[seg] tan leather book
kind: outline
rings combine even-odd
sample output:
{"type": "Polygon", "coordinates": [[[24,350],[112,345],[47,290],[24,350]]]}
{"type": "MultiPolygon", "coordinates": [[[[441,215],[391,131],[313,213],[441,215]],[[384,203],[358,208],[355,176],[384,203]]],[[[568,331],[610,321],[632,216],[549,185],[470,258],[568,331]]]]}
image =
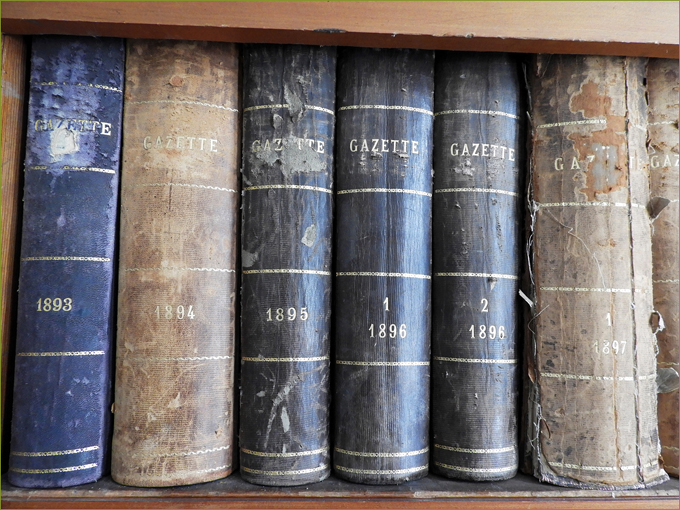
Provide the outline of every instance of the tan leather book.
{"type": "Polygon", "coordinates": [[[534,475],[544,482],[586,488],[647,488],[668,478],[660,466],[656,410],[656,363],[654,330],[650,323],[653,311],[652,292],[651,220],[648,212],[649,188],[646,143],[645,59],[610,57],[539,55],[531,72],[531,181],[530,196],[532,267],[534,283],[531,358],[530,431],[534,475]]]}
{"type": "Polygon", "coordinates": [[[202,42],[134,40],[128,41],[126,77],[121,212],[117,351],[112,460],[112,478],[122,484],[140,486],[166,486],[199,483],[222,478],[234,470],[234,368],[237,288],[236,279],[239,192],[238,153],[238,51],[232,44],[202,42]]]}
{"type": "Polygon", "coordinates": [[[650,59],[647,70],[647,80],[649,104],[648,117],[648,149],[651,179],[651,213],[653,217],[653,235],[652,239],[653,267],[654,306],[663,319],[663,327],[657,334],[659,350],[657,361],[659,430],[664,470],[678,478],[678,413],[679,405],[678,382],[678,315],[679,311],[678,288],[679,246],[678,225],[679,220],[678,201],[678,61],[667,59],[650,59]]]}

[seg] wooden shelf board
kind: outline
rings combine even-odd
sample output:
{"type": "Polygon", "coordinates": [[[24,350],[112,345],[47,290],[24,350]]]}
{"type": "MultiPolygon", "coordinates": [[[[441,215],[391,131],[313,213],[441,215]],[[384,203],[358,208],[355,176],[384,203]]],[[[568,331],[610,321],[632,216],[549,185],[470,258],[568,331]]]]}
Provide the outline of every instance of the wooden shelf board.
{"type": "Polygon", "coordinates": [[[551,2],[540,1],[372,2],[353,1],[333,2],[307,1],[247,2],[122,2],[118,1],[96,2],[42,2],[2,1],[2,31],[6,33],[29,34],[45,33],[149,38],[157,38],[359,46],[394,47],[481,51],[503,51],[527,53],[570,53],[678,58],[679,18],[677,1],[573,1],[551,2]]]}
{"type": "Polygon", "coordinates": [[[237,473],[224,479],[208,483],[182,487],[158,488],[137,488],[118,485],[108,477],[98,482],[73,488],[36,490],[16,488],[7,483],[5,476],[2,481],[2,508],[264,508],[401,508],[584,508],[628,508],[632,509],[653,508],[678,508],[678,479],[673,479],[651,489],[627,491],[600,491],[563,488],[541,483],[529,476],[521,474],[510,480],[499,482],[466,482],[450,480],[436,475],[430,475],[424,479],[396,486],[372,486],[349,483],[333,477],[317,484],[286,488],[256,486],[245,482],[237,473]]]}

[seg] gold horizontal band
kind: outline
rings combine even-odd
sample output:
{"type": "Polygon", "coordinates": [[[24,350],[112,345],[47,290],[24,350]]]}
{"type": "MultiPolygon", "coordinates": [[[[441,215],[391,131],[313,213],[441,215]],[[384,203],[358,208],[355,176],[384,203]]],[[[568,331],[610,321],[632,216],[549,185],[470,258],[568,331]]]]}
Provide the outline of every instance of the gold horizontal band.
{"type": "Polygon", "coordinates": [[[391,362],[369,361],[356,361],[340,360],[336,360],[336,364],[340,365],[361,366],[429,366],[431,362],[427,361],[413,361],[391,362]]]}
{"type": "Polygon", "coordinates": [[[426,280],[432,279],[430,275],[417,274],[403,273],[379,272],[336,272],[335,275],[338,276],[367,276],[390,277],[401,277],[405,278],[428,279],[426,280]]]}
{"type": "Polygon", "coordinates": [[[679,280],[677,279],[666,279],[662,280],[653,280],[653,283],[679,283],[679,280]]]}
{"type": "Polygon", "coordinates": [[[143,100],[141,101],[126,101],[126,105],[133,104],[164,104],[162,103],[171,104],[186,104],[190,105],[203,106],[207,107],[220,109],[225,110],[231,112],[238,112],[238,109],[216,104],[198,101],[184,100],[143,100]]]}
{"type": "Polygon", "coordinates": [[[41,457],[58,456],[75,454],[82,453],[90,451],[98,450],[100,447],[95,445],[87,447],[68,450],[58,451],[36,452],[19,452],[11,451],[10,455],[25,457],[41,457]]]}
{"type": "Polygon", "coordinates": [[[493,468],[473,468],[462,466],[455,466],[438,462],[434,462],[435,465],[443,468],[455,471],[463,472],[480,473],[493,473],[498,472],[513,471],[517,469],[519,465],[515,464],[508,466],[493,468]]]}
{"type": "Polygon", "coordinates": [[[132,188],[149,187],[181,187],[203,189],[222,191],[233,193],[238,193],[238,191],[230,188],[227,188],[212,186],[198,184],[184,183],[179,183],[169,182],[167,183],[146,183],[130,185],[122,186],[126,189],[132,188]]]}
{"type": "Polygon", "coordinates": [[[575,470],[587,471],[606,472],[623,471],[636,470],[640,468],[652,467],[658,465],[658,461],[653,461],[642,466],[632,465],[616,467],[618,466],[596,466],[580,465],[558,462],[547,461],[551,468],[563,468],[575,470]]]}
{"type": "Polygon", "coordinates": [[[223,446],[214,448],[201,450],[185,452],[172,452],[166,453],[144,454],[131,454],[127,453],[126,456],[133,458],[146,458],[169,457],[181,457],[188,456],[201,455],[227,450],[231,448],[230,446],[223,446]]]}
{"type": "Polygon", "coordinates": [[[433,116],[433,112],[429,110],[421,108],[405,106],[393,105],[349,105],[338,108],[338,111],[358,110],[367,109],[389,110],[408,111],[426,114],[432,116],[433,116]]]}
{"type": "MultiPolygon", "coordinates": [[[[112,169],[106,169],[94,167],[83,167],[63,166],[61,167],[56,167],[55,169],[70,171],[80,171],[101,173],[110,174],[116,174],[116,171],[112,169]]],[[[39,165],[33,166],[25,167],[25,170],[46,170],[52,168],[45,165],[39,165]]]]}
{"type": "Polygon", "coordinates": [[[483,188],[444,188],[440,189],[435,189],[433,193],[461,193],[465,192],[478,193],[486,193],[501,194],[516,197],[520,197],[519,193],[511,191],[497,189],[483,188]]]}
{"type": "Polygon", "coordinates": [[[246,275],[247,274],[306,274],[326,276],[330,276],[333,274],[329,271],[308,270],[298,269],[261,269],[257,270],[243,270],[242,274],[246,275]]]}
{"type": "Polygon", "coordinates": [[[178,267],[160,267],[156,268],[126,268],[122,270],[126,272],[147,271],[188,271],[211,272],[233,273],[237,272],[233,269],[209,268],[192,268],[186,267],[182,268],[178,267]]]}
{"type": "Polygon", "coordinates": [[[31,82],[31,86],[73,86],[81,87],[94,88],[111,91],[122,93],[122,89],[104,85],[84,83],[74,82],[62,82],[50,81],[48,82],[31,82]]]}
{"type": "MultiPolygon", "coordinates": [[[[538,287],[543,291],[573,292],[594,292],[617,293],[631,293],[631,289],[611,288],[595,288],[573,287],[552,287],[547,286],[543,287],[538,287]]],[[[645,292],[641,289],[634,289],[635,292],[645,292]]]]}
{"type": "Polygon", "coordinates": [[[319,187],[303,185],[260,185],[256,186],[251,186],[244,188],[244,191],[258,190],[275,189],[299,189],[304,190],[317,191],[332,194],[333,190],[331,189],[319,187]]]}
{"type": "Polygon", "coordinates": [[[305,474],[326,470],[330,467],[327,463],[318,467],[299,470],[274,471],[264,470],[259,470],[248,468],[244,466],[241,466],[240,469],[246,472],[254,474],[258,474],[276,476],[294,475],[305,474]]]}
{"type": "Polygon", "coordinates": [[[441,277],[476,277],[491,278],[502,279],[519,280],[519,276],[507,274],[487,273],[460,272],[459,272],[441,272],[437,273],[434,273],[434,276],[441,277]]]}
{"type": "Polygon", "coordinates": [[[662,445],[662,449],[666,449],[675,452],[679,452],[679,448],[677,447],[670,446],[666,445],[662,445]]]}
{"type": "Polygon", "coordinates": [[[328,452],[328,448],[321,448],[309,451],[279,453],[275,452],[263,452],[251,450],[245,448],[241,448],[240,451],[249,455],[257,456],[262,457],[285,458],[298,457],[316,455],[322,453],[328,452]]]}
{"type": "Polygon", "coordinates": [[[437,444],[434,444],[434,447],[439,449],[456,452],[465,453],[481,454],[502,453],[513,452],[517,449],[513,446],[497,448],[480,449],[455,447],[437,444]]]}
{"type": "Polygon", "coordinates": [[[469,363],[498,364],[514,364],[518,363],[518,359],[485,359],[463,358],[443,357],[437,356],[433,356],[433,360],[440,361],[458,362],[469,363]]]}
{"type": "Polygon", "coordinates": [[[206,356],[184,357],[129,357],[123,356],[118,359],[121,361],[142,361],[140,362],[149,361],[203,361],[222,360],[226,360],[233,359],[233,357],[225,355],[223,356],[206,356]]]}
{"type": "Polygon", "coordinates": [[[23,262],[28,261],[75,261],[98,262],[109,262],[112,260],[110,258],[98,257],[89,257],[67,256],[40,256],[38,257],[27,257],[19,259],[23,262]]]}
{"type": "MultiPolygon", "coordinates": [[[[243,113],[247,112],[266,109],[290,109],[290,104],[272,104],[270,105],[261,105],[251,106],[243,109],[243,113]]],[[[310,105],[303,105],[304,109],[324,112],[334,116],[335,112],[330,109],[318,106],[310,105]]]]}
{"type": "Polygon", "coordinates": [[[351,189],[341,190],[337,191],[337,195],[351,194],[360,193],[395,193],[410,194],[422,196],[431,197],[432,193],[427,192],[418,190],[404,189],[384,188],[362,188],[358,189],[351,189]]]}
{"type": "Polygon", "coordinates": [[[645,206],[636,203],[614,202],[571,202],[549,203],[534,202],[534,205],[541,209],[541,208],[564,207],[614,207],[629,208],[627,207],[644,209],[645,206]]]}
{"type": "Polygon", "coordinates": [[[456,109],[454,110],[449,110],[437,112],[433,113],[435,117],[442,115],[467,113],[474,114],[505,117],[517,120],[521,119],[518,115],[501,111],[489,110],[463,109],[456,109]]]}
{"type": "Polygon", "coordinates": [[[350,468],[336,464],[334,466],[337,470],[353,474],[383,475],[391,475],[408,474],[423,471],[428,469],[428,465],[424,465],[411,468],[400,469],[394,470],[371,470],[350,468]]]}
{"type": "Polygon", "coordinates": [[[426,447],[420,450],[415,451],[403,452],[369,452],[349,451],[335,446],[334,451],[345,455],[352,456],[374,458],[400,458],[419,455],[429,452],[429,447],[426,447]]]}
{"type": "Polygon", "coordinates": [[[647,380],[656,379],[656,374],[643,375],[635,377],[631,376],[600,376],[576,374],[550,373],[544,372],[538,372],[542,377],[563,379],[580,380],[589,380],[612,381],[632,381],[636,380],[640,381],[647,380]]]}
{"type": "Polygon", "coordinates": [[[240,358],[244,361],[259,362],[310,362],[327,361],[330,359],[329,356],[305,357],[291,357],[285,358],[245,357],[240,358]]]}
{"type": "Polygon", "coordinates": [[[536,126],[536,129],[539,129],[555,127],[559,127],[575,125],[606,125],[607,123],[606,119],[588,119],[584,120],[574,121],[569,121],[553,123],[544,124],[536,126]]]}
{"type": "Polygon", "coordinates": [[[208,473],[230,469],[233,466],[230,464],[228,465],[224,465],[217,467],[194,471],[190,472],[196,474],[201,473],[208,473]]]}
{"type": "Polygon", "coordinates": [[[41,474],[60,473],[76,471],[94,468],[99,464],[93,463],[90,464],[88,464],[77,466],[73,466],[61,468],[41,469],[25,469],[12,467],[11,466],[9,470],[14,472],[26,474],[41,474]]]}
{"type": "Polygon", "coordinates": [[[35,357],[49,357],[72,356],[83,356],[104,355],[107,353],[101,349],[96,351],[77,351],[55,352],[20,352],[16,354],[16,356],[35,357]]]}

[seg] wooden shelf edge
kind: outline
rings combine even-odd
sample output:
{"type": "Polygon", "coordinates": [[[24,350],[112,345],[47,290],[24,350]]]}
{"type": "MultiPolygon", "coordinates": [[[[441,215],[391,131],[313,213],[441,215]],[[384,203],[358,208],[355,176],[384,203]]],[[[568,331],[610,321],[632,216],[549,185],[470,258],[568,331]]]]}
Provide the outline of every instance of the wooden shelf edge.
{"type": "Polygon", "coordinates": [[[70,488],[41,490],[16,488],[8,484],[4,476],[2,484],[2,508],[283,508],[443,508],[556,508],[640,509],[645,508],[678,509],[678,480],[674,479],[651,489],[632,491],[593,491],[561,488],[540,483],[531,477],[521,474],[511,480],[491,483],[460,482],[432,475],[424,479],[399,486],[370,486],[348,483],[333,477],[317,484],[286,488],[262,487],[249,484],[236,474],[214,482],[183,487],[157,488],[135,488],[118,485],[108,477],[96,483],[70,488]]]}
{"type": "Polygon", "coordinates": [[[678,58],[678,11],[676,2],[360,2],[153,2],[27,2],[7,1],[2,3],[2,32],[27,35],[43,33],[151,38],[210,40],[216,41],[416,48],[473,51],[501,51],[525,53],[568,53],[678,58]]]}

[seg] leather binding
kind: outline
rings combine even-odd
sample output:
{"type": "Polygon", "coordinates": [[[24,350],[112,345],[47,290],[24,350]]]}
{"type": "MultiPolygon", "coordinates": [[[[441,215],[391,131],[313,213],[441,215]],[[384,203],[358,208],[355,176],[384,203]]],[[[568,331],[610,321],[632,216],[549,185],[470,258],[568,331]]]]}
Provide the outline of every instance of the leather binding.
{"type": "Polygon", "coordinates": [[[113,289],[115,232],[117,219],[120,141],[123,94],[124,43],[122,39],[48,36],[36,36],[32,40],[23,209],[11,447],[8,478],[13,485],[41,488],[70,486],[95,481],[107,472],[110,419],[113,324],[113,289]]]}
{"type": "Polygon", "coordinates": [[[336,254],[335,259],[334,322],[334,471],[340,477],[354,482],[376,484],[394,484],[424,477],[428,471],[429,447],[430,327],[433,92],[434,82],[434,53],[429,51],[380,49],[343,49],[339,55],[338,72],[336,165],[336,254]]]}
{"type": "Polygon", "coordinates": [[[244,49],[244,78],[242,170],[243,174],[241,356],[240,475],[249,482],[265,485],[289,486],[321,481],[330,475],[330,359],[331,271],[336,51],[334,47],[279,45],[247,45],[244,49]]]}
{"type": "Polygon", "coordinates": [[[446,477],[478,481],[508,479],[516,474],[518,463],[517,409],[519,384],[518,354],[518,296],[521,258],[520,229],[524,132],[518,67],[514,57],[504,54],[441,52],[437,54],[435,79],[432,320],[432,461],[434,470],[446,477]]]}
{"type": "Polygon", "coordinates": [[[653,310],[652,291],[651,223],[648,211],[649,187],[646,146],[647,110],[645,99],[645,59],[616,57],[537,55],[530,74],[532,141],[530,200],[533,295],[532,343],[527,348],[531,355],[528,375],[532,383],[528,396],[531,426],[528,441],[532,448],[534,474],[540,481],[583,488],[614,489],[649,487],[668,479],[659,464],[659,439],[657,430],[655,337],[650,322],[653,310]]]}
{"type": "Polygon", "coordinates": [[[232,44],[184,41],[128,40],[122,179],[117,353],[112,465],[112,478],[121,484],[139,486],[168,486],[204,482],[228,476],[235,467],[234,416],[234,362],[236,337],[237,263],[239,189],[238,160],[238,49],[232,44]]]}
{"type": "Polygon", "coordinates": [[[653,217],[653,235],[652,239],[654,306],[663,320],[663,328],[660,323],[657,335],[659,350],[657,358],[657,371],[659,432],[664,471],[678,478],[678,353],[678,243],[678,61],[667,59],[650,59],[647,68],[647,82],[649,103],[648,116],[648,152],[650,163],[651,185],[650,211],[653,217]]]}

